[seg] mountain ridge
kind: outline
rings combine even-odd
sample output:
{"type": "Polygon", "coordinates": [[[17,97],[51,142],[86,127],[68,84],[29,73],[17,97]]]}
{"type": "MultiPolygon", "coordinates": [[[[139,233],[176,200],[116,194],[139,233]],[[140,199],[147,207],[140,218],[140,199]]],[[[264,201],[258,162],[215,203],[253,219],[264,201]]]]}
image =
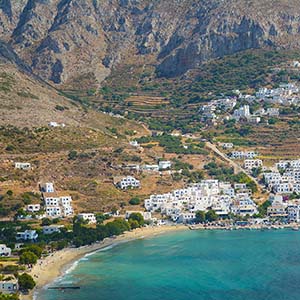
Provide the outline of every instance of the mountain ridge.
{"type": "Polygon", "coordinates": [[[193,69],[201,67],[202,62],[249,49],[267,48],[280,49],[300,49],[300,9],[297,1],[275,0],[260,1],[256,0],[249,1],[231,0],[196,1],[187,0],[181,1],[171,0],[161,1],[133,0],[107,0],[103,1],[93,0],[5,0],[0,3],[0,39],[5,42],[34,73],[43,79],[60,86],[74,86],[74,82],[83,77],[97,86],[110,74],[112,69],[125,64],[127,60],[132,60],[136,65],[153,64],[157,75],[163,77],[178,77],[193,69]]]}

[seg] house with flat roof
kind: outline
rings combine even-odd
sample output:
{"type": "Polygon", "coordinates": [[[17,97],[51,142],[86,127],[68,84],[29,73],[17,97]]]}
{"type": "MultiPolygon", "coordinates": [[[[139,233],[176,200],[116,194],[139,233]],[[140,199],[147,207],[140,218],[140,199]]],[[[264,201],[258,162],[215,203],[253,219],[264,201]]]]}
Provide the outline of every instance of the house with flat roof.
{"type": "Polygon", "coordinates": [[[26,230],[23,232],[18,232],[16,236],[16,239],[19,240],[24,240],[24,241],[28,240],[33,241],[37,240],[38,236],[38,232],[37,234],[36,230],[26,230]]]}
{"type": "Polygon", "coordinates": [[[11,248],[8,247],[4,244],[0,244],[0,254],[1,258],[3,256],[7,257],[11,256],[11,248]]]}
{"type": "Polygon", "coordinates": [[[16,293],[19,289],[18,281],[14,279],[15,280],[7,280],[9,281],[1,280],[0,283],[0,293],[7,294],[9,294],[16,293]]]}

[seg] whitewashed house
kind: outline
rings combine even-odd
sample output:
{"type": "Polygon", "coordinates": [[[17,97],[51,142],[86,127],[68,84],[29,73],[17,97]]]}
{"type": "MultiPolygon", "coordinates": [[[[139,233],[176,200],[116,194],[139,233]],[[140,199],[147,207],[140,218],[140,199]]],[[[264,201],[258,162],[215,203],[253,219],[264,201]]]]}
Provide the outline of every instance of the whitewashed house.
{"type": "Polygon", "coordinates": [[[59,193],[52,192],[50,193],[43,193],[43,198],[44,200],[46,213],[48,217],[55,218],[64,217],[68,217],[72,216],[74,212],[72,206],[72,197],[63,193],[59,194],[59,193]]]}
{"type": "Polygon", "coordinates": [[[54,185],[53,183],[41,183],[40,186],[40,191],[43,193],[53,193],[55,192],[54,185]]]}
{"type": "Polygon", "coordinates": [[[30,163],[16,162],[15,165],[15,169],[25,170],[29,170],[31,169],[31,165],[30,163]]]}
{"type": "Polygon", "coordinates": [[[95,224],[97,222],[96,217],[94,213],[80,213],[79,215],[78,213],[78,218],[88,222],[88,224],[95,224]]]}
{"type": "Polygon", "coordinates": [[[3,256],[7,257],[11,256],[11,250],[12,252],[11,248],[8,247],[4,244],[0,244],[0,254],[1,258],[3,256]]]}
{"type": "Polygon", "coordinates": [[[51,225],[49,226],[43,226],[43,234],[48,235],[55,233],[59,233],[61,232],[61,228],[65,227],[62,225],[51,225]]]}
{"type": "Polygon", "coordinates": [[[40,211],[41,209],[41,205],[39,204],[29,204],[28,206],[27,204],[26,210],[29,212],[35,213],[40,211]]]}
{"type": "Polygon", "coordinates": [[[36,230],[26,230],[23,232],[18,232],[16,236],[16,239],[19,240],[24,240],[24,241],[28,240],[33,241],[37,240],[38,236],[38,232],[37,234],[36,230]]]}
{"type": "Polygon", "coordinates": [[[244,160],[244,167],[245,169],[252,170],[254,168],[258,168],[263,166],[263,164],[262,160],[258,159],[246,159],[248,160],[244,160]]]}
{"type": "Polygon", "coordinates": [[[116,187],[120,188],[121,189],[138,188],[140,188],[140,181],[135,178],[132,176],[126,176],[128,177],[119,178],[115,178],[115,183],[116,187]]]}
{"type": "Polygon", "coordinates": [[[170,169],[172,165],[171,161],[159,161],[159,164],[158,165],[160,170],[163,170],[170,169]]]}
{"type": "Polygon", "coordinates": [[[0,293],[7,294],[17,293],[19,289],[18,281],[16,280],[9,280],[7,281],[4,280],[0,281],[0,293]]]}
{"type": "Polygon", "coordinates": [[[296,204],[296,203],[294,204],[289,204],[287,208],[287,210],[288,218],[289,222],[295,222],[299,223],[300,221],[300,204],[296,204]]]}

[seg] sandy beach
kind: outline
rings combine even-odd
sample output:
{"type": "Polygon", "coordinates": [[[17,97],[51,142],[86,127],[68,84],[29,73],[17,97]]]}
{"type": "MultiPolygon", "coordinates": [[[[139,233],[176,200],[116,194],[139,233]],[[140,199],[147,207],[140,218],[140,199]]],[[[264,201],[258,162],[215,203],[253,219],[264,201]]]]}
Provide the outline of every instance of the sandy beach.
{"type": "Polygon", "coordinates": [[[77,248],[66,248],[60,251],[58,251],[38,261],[36,265],[28,273],[36,280],[36,288],[28,295],[21,295],[21,300],[32,300],[39,290],[51,283],[57,278],[63,275],[66,270],[76,261],[83,257],[85,255],[102,249],[110,246],[128,242],[133,240],[151,237],[169,232],[184,230],[188,229],[188,227],[183,225],[178,225],[175,226],[147,227],[124,233],[124,234],[114,238],[107,238],[101,242],[88,246],[77,248]]]}

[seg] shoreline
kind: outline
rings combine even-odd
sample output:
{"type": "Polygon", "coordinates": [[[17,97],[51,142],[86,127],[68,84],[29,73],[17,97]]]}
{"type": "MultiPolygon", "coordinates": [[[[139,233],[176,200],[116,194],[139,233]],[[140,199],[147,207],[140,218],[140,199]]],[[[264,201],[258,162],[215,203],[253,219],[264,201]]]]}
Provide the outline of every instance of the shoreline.
{"type": "Polygon", "coordinates": [[[196,225],[192,226],[184,225],[174,225],[155,227],[147,227],[139,228],[116,237],[107,238],[98,243],[78,248],[68,248],[55,252],[44,258],[39,260],[35,266],[28,272],[34,279],[36,282],[36,287],[27,295],[20,295],[20,300],[34,300],[40,291],[51,284],[71,270],[76,262],[87,255],[92,254],[98,251],[113,247],[122,244],[140,239],[149,238],[173,232],[187,230],[247,230],[288,229],[298,228],[298,225],[294,224],[287,224],[289,225],[275,226],[264,226],[260,225],[248,226],[225,227],[196,225]]]}
{"type": "Polygon", "coordinates": [[[76,262],[77,262],[86,255],[91,254],[109,247],[113,247],[118,245],[136,240],[158,236],[167,233],[178,231],[189,230],[189,227],[182,225],[176,225],[172,226],[150,227],[139,228],[116,237],[107,238],[98,243],[78,248],[68,248],[55,252],[44,258],[39,260],[35,266],[27,273],[31,275],[36,282],[36,287],[27,295],[20,295],[20,300],[30,300],[37,299],[36,297],[40,291],[68,272],[76,262]]]}

